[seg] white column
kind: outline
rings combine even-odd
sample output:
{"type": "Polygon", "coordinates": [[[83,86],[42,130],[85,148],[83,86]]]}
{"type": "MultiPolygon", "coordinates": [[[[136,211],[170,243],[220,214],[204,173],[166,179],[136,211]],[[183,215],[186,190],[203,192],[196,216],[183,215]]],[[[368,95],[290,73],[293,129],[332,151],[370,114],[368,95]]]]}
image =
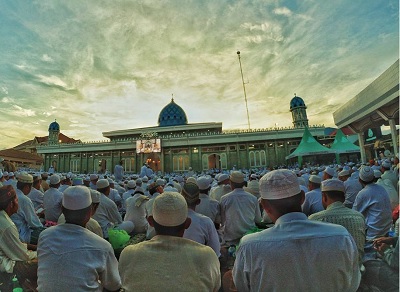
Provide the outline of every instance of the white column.
{"type": "Polygon", "coordinates": [[[391,132],[391,137],[394,150],[394,154],[397,155],[398,153],[397,137],[396,124],[396,120],[394,119],[389,119],[389,123],[391,132]]]}
{"type": "Polygon", "coordinates": [[[358,133],[358,137],[360,150],[361,154],[361,162],[364,163],[366,162],[366,156],[364,144],[364,133],[362,132],[360,133],[358,133]]]}

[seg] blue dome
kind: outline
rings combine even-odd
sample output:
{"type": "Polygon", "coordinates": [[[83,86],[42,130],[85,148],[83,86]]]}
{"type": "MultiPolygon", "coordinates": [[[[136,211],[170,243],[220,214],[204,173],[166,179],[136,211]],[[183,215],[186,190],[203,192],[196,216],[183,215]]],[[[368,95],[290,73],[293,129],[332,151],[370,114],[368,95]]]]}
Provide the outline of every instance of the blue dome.
{"type": "Polygon", "coordinates": [[[175,103],[173,97],[171,101],[171,102],[161,110],[158,120],[158,125],[161,127],[167,126],[171,126],[184,125],[188,123],[186,115],[184,111],[180,106],[175,103]]]}
{"type": "Polygon", "coordinates": [[[306,107],[306,106],[303,99],[300,97],[296,96],[291,100],[290,105],[290,110],[294,109],[292,108],[302,107],[306,107]]]}
{"type": "Polygon", "coordinates": [[[60,129],[60,128],[59,124],[55,121],[53,122],[49,125],[49,129],[47,130],[52,131],[59,131],[60,129]]]}

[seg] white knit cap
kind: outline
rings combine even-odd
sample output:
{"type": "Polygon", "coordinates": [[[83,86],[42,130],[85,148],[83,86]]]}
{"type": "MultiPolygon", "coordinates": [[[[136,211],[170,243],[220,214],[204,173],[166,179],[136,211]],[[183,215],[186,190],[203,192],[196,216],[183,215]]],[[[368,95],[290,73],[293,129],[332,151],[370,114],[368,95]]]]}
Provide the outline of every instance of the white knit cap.
{"type": "Polygon", "coordinates": [[[229,178],[230,180],[231,181],[235,183],[243,183],[244,181],[244,174],[242,172],[238,171],[234,171],[232,172],[231,173],[229,178]]]}
{"type": "Polygon", "coordinates": [[[272,200],[277,199],[282,199],[294,196],[300,193],[300,188],[298,180],[296,175],[292,171],[285,169],[280,169],[269,172],[260,179],[260,194],[261,198],[266,199],[272,200]]]}
{"type": "Polygon", "coordinates": [[[219,181],[217,182],[222,182],[228,179],[229,179],[229,178],[228,174],[220,174],[217,179],[219,181]]]}
{"type": "Polygon", "coordinates": [[[192,177],[188,177],[190,178],[187,178],[186,183],[190,183],[188,182],[193,183],[197,185],[197,181],[196,178],[192,177]]]}
{"type": "Polygon", "coordinates": [[[92,199],[92,203],[100,203],[100,199],[101,193],[96,190],[90,189],[91,199],[92,199]]]}
{"type": "Polygon", "coordinates": [[[391,167],[391,162],[388,160],[386,160],[382,162],[381,166],[386,169],[390,169],[391,167]]]}
{"type": "Polygon", "coordinates": [[[349,170],[341,170],[343,171],[339,172],[338,176],[341,177],[345,176],[349,176],[350,174],[349,170]]]}
{"type": "Polygon", "coordinates": [[[98,179],[98,175],[96,174],[91,174],[90,176],[90,180],[94,180],[98,179]]]}
{"type": "Polygon", "coordinates": [[[33,176],[31,175],[26,172],[24,172],[20,173],[17,177],[17,179],[19,182],[26,183],[33,183],[33,176]]]}
{"type": "Polygon", "coordinates": [[[378,170],[374,170],[374,178],[381,178],[382,173],[380,173],[382,172],[378,170]]]}
{"type": "Polygon", "coordinates": [[[87,187],[83,186],[71,186],[64,190],[63,195],[62,204],[66,209],[73,210],[80,210],[89,207],[92,203],[91,195],[90,191],[87,187]]]}
{"type": "Polygon", "coordinates": [[[109,183],[107,179],[99,179],[96,184],[97,188],[97,189],[101,189],[105,188],[109,186],[109,183]]]}
{"type": "Polygon", "coordinates": [[[325,172],[331,176],[332,178],[334,176],[335,172],[335,170],[334,169],[330,167],[326,167],[324,171],[325,172]]]}
{"type": "Polygon", "coordinates": [[[345,191],[345,187],[343,182],[337,179],[328,179],[321,182],[321,190],[322,192],[327,191],[339,191],[343,192],[345,191]]]}
{"type": "Polygon", "coordinates": [[[205,190],[209,188],[210,186],[210,181],[207,177],[203,176],[197,179],[197,184],[200,190],[205,190]]]}
{"type": "Polygon", "coordinates": [[[51,185],[55,185],[59,183],[60,183],[61,179],[59,175],[55,174],[51,175],[49,180],[51,185]]]}
{"type": "Polygon", "coordinates": [[[317,184],[321,184],[321,177],[316,175],[312,175],[309,177],[309,181],[317,184]]]}
{"type": "Polygon", "coordinates": [[[163,194],[156,197],[153,204],[153,217],[156,222],[160,225],[170,227],[174,226],[178,226],[184,223],[187,218],[188,212],[187,204],[185,199],[182,195],[177,192],[164,192],[163,194]]]}
{"type": "Polygon", "coordinates": [[[367,166],[362,166],[359,172],[359,177],[362,181],[367,182],[371,182],[374,178],[374,172],[371,167],[367,166]]]}
{"type": "Polygon", "coordinates": [[[128,180],[127,187],[127,188],[132,189],[136,188],[136,182],[134,180],[130,180],[129,182],[128,180]]]}

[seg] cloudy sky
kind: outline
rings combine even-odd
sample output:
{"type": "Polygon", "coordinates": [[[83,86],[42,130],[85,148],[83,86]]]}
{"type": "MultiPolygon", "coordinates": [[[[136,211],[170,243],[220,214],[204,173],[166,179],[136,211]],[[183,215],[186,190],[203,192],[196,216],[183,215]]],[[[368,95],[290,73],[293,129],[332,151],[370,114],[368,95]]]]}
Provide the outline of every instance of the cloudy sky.
{"type": "Polygon", "coordinates": [[[291,126],[290,101],[295,93],[306,101],[309,124],[323,124],[334,127],[332,113],[339,107],[362,90],[399,58],[399,7],[398,0],[335,0],[331,1],[311,0],[174,0],[103,1],[97,0],[41,1],[1,0],[0,6],[0,149],[12,147],[34,137],[47,135],[48,125],[56,119],[65,135],[85,141],[102,140],[102,132],[140,127],[156,126],[159,113],[170,101],[173,93],[175,101],[186,111],[189,123],[210,122],[222,122],[224,129],[248,128],[244,96],[237,51],[241,51],[241,59],[247,95],[251,128],[291,126]]]}

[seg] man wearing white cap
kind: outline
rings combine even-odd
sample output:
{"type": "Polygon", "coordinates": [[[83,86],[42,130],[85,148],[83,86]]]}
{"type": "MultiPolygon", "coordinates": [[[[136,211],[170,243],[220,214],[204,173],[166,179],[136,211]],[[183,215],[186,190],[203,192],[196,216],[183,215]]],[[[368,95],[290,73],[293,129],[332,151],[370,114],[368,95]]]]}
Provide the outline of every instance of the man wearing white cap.
{"type": "Polygon", "coordinates": [[[109,183],[107,179],[101,179],[97,181],[97,190],[101,193],[100,200],[100,204],[96,212],[93,217],[100,225],[102,227],[104,238],[108,238],[108,228],[117,227],[124,230],[128,233],[130,233],[133,231],[134,227],[133,223],[130,221],[123,222],[120,214],[116,205],[112,200],[108,198],[110,192],[110,188],[109,183]]]}
{"type": "Polygon", "coordinates": [[[227,245],[237,244],[245,233],[257,226],[256,223],[260,223],[262,219],[259,203],[255,196],[243,190],[243,186],[245,185],[244,174],[239,171],[232,171],[230,175],[230,184],[233,191],[225,195],[221,199],[221,220],[223,231],[223,239],[227,245]]]}
{"type": "Polygon", "coordinates": [[[302,206],[303,213],[304,213],[308,216],[314,213],[324,210],[324,208],[322,204],[322,195],[320,187],[321,183],[321,178],[317,175],[310,175],[309,179],[308,188],[310,191],[305,194],[305,200],[302,206]]]}
{"type": "Polygon", "coordinates": [[[38,252],[39,265],[38,266],[38,291],[101,291],[104,289],[115,291],[121,287],[121,282],[118,270],[118,263],[111,244],[88,230],[85,227],[90,218],[92,211],[92,203],[90,191],[87,187],[81,186],[73,186],[65,190],[62,205],[63,213],[65,217],[66,223],[55,226],[44,231],[39,237],[38,252]]]}
{"type": "Polygon", "coordinates": [[[17,188],[17,179],[16,181],[14,172],[9,172],[8,175],[8,179],[2,183],[4,184],[2,185],[9,185],[13,186],[14,190],[18,189],[17,188]]]}
{"type": "Polygon", "coordinates": [[[392,214],[389,196],[385,189],[381,186],[374,183],[374,172],[372,168],[368,166],[363,166],[359,173],[359,182],[363,185],[363,189],[358,194],[353,205],[353,209],[363,214],[365,218],[366,230],[366,234],[365,257],[368,258],[376,256],[372,246],[372,240],[378,237],[386,236],[390,229],[392,224],[392,219],[391,214],[392,214]]]}
{"type": "MultiPolygon", "coordinates": [[[[85,227],[102,238],[103,238],[103,232],[101,227],[98,222],[94,219],[92,217],[95,214],[98,207],[100,203],[100,197],[101,195],[97,190],[89,189],[90,191],[92,202],[92,207],[91,218],[90,218],[85,227]]],[[[65,223],[65,218],[64,214],[61,214],[57,222],[57,224],[61,224],[65,223]]]]}
{"type": "Polygon", "coordinates": [[[219,229],[221,221],[220,214],[220,205],[218,201],[210,198],[208,194],[210,190],[211,186],[211,178],[204,176],[197,178],[197,186],[199,187],[200,195],[199,193],[200,203],[196,207],[195,211],[200,214],[202,214],[210,218],[214,223],[217,229],[219,229]]]}
{"type": "Polygon", "coordinates": [[[146,233],[147,231],[148,223],[146,217],[146,204],[150,198],[144,195],[144,191],[141,187],[137,187],[134,192],[132,197],[128,198],[125,202],[126,208],[126,213],[123,221],[131,221],[134,225],[133,233],[146,233]]]}
{"type": "Polygon", "coordinates": [[[327,166],[329,167],[326,167],[323,173],[322,181],[323,180],[330,179],[334,178],[335,174],[335,169],[331,167],[327,166]]]}
{"type": "Polygon", "coordinates": [[[271,219],[275,222],[274,226],[260,232],[244,236],[236,253],[236,258],[233,270],[233,279],[238,291],[356,291],[360,282],[360,273],[357,258],[357,248],[351,235],[343,226],[308,220],[305,214],[301,212],[301,205],[304,200],[304,192],[300,190],[299,184],[296,176],[291,170],[279,169],[268,173],[260,179],[260,186],[261,204],[271,219]]]}
{"type": "Polygon", "coordinates": [[[119,210],[121,210],[122,206],[122,199],[117,189],[115,189],[115,183],[111,178],[107,179],[109,183],[110,189],[110,193],[108,197],[116,204],[119,210]]]}
{"type": "Polygon", "coordinates": [[[16,193],[18,198],[19,205],[17,213],[11,215],[11,218],[17,227],[21,241],[27,243],[37,244],[37,238],[38,234],[43,230],[43,226],[35,212],[34,206],[31,200],[27,196],[31,190],[33,182],[33,177],[29,174],[25,172],[18,175],[17,189],[16,193]]]}
{"type": "Polygon", "coordinates": [[[0,188],[0,272],[0,276],[3,283],[0,287],[1,291],[12,291],[12,287],[7,287],[11,282],[12,277],[16,274],[21,284],[28,278],[34,282],[36,282],[37,269],[36,250],[36,246],[28,245],[21,242],[19,238],[19,234],[16,226],[10,218],[10,217],[18,211],[18,199],[15,190],[10,186],[4,186],[0,188]]]}
{"type": "Polygon", "coordinates": [[[355,199],[360,190],[362,190],[362,186],[358,179],[359,178],[355,179],[350,178],[350,171],[348,170],[342,170],[338,175],[339,180],[340,180],[344,182],[345,190],[345,200],[344,205],[349,208],[352,208],[355,199]]]}
{"type": "Polygon", "coordinates": [[[311,215],[308,219],[338,224],[344,226],[352,236],[358,248],[358,254],[359,264],[361,268],[364,253],[365,235],[365,220],[362,214],[354,210],[345,207],[343,203],[345,200],[345,187],[342,181],[334,179],[329,179],[321,182],[322,199],[322,203],[325,210],[311,215]]]}
{"type": "MultiPolygon", "coordinates": [[[[150,184],[148,188],[149,188],[150,199],[146,204],[145,208],[146,210],[146,214],[147,218],[152,215],[153,203],[155,199],[156,198],[164,192],[162,185],[160,185],[156,182],[154,182],[150,184]]],[[[154,227],[150,225],[148,225],[146,236],[147,239],[150,239],[156,235],[154,227]]]]}
{"type": "Polygon", "coordinates": [[[122,252],[119,261],[119,269],[122,281],[122,288],[129,291],[219,291],[221,278],[219,261],[215,253],[210,247],[202,245],[196,242],[182,237],[186,228],[190,226],[191,221],[188,217],[187,203],[181,194],[174,192],[166,192],[154,199],[153,214],[148,219],[150,224],[155,227],[157,235],[150,240],[126,247],[122,252]]]}
{"type": "Polygon", "coordinates": [[[122,198],[122,203],[123,209],[127,210],[126,209],[126,200],[131,197],[132,197],[134,192],[136,188],[136,182],[133,180],[129,180],[126,187],[127,187],[127,191],[123,193],[122,198]]]}
{"type": "Polygon", "coordinates": [[[184,183],[181,194],[185,199],[187,203],[188,207],[188,216],[191,220],[191,224],[185,231],[183,237],[193,240],[197,242],[208,246],[212,248],[219,258],[221,254],[220,250],[221,248],[217,231],[212,220],[208,217],[203,215],[196,212],[195,211],[196,206],[200,203],[199,192],[198,186],[194,183],[184,183]]]}
{"type": "Polygon", "coordinates": [[[89,179],[90,177],[90,183],[89,185],[91,189],[95,189],[96,191],[97,187],[96,185],[99,178],[97,174],[90,174],[89,179]]]}
{"type": "Polygon", "coordinates": [[[38,210],[39,208],[43,208],[44,194],[44,193],[40,191],[41,181],[41,177],[40,175],[37,175],[33,176],[33,185],[29,194],[28,195],[28,196],[31,200],[34,206],[35,210],[38,210]]]}
{"type": "Polygon", "coordinates": [[[221,201],[221,197],[226,194],[232,191],[232,190],[229,183],[229,175],[227,174],[221,173],[223,174],[219,174],[217,180],[218,182],[216,187],[211,189],[210,194],[210,198],[211,198],[219,202],[221,201]]]}
{"type": "Polygon", "coordinates": [[[63,193],[59,189],[61,180],[59,174],[54,174],[50,176],[49,190],[44,193],[44,200],[43,204],[44,206],[45,220],[49,222],[56,222],[61,214],[62,210],[62,203],[63,193]]]}
{"type": "Polygon", "coordinates": [[[394,188],[397,188],[398,180],[398,179],[395,173],[391,169],[392,165],[391,161],[387,159],[388,160],[383,161],[381,165],[381,170],[382,174],[381,178],[384,179],[388,179],[392,184],[394,188]]]}

